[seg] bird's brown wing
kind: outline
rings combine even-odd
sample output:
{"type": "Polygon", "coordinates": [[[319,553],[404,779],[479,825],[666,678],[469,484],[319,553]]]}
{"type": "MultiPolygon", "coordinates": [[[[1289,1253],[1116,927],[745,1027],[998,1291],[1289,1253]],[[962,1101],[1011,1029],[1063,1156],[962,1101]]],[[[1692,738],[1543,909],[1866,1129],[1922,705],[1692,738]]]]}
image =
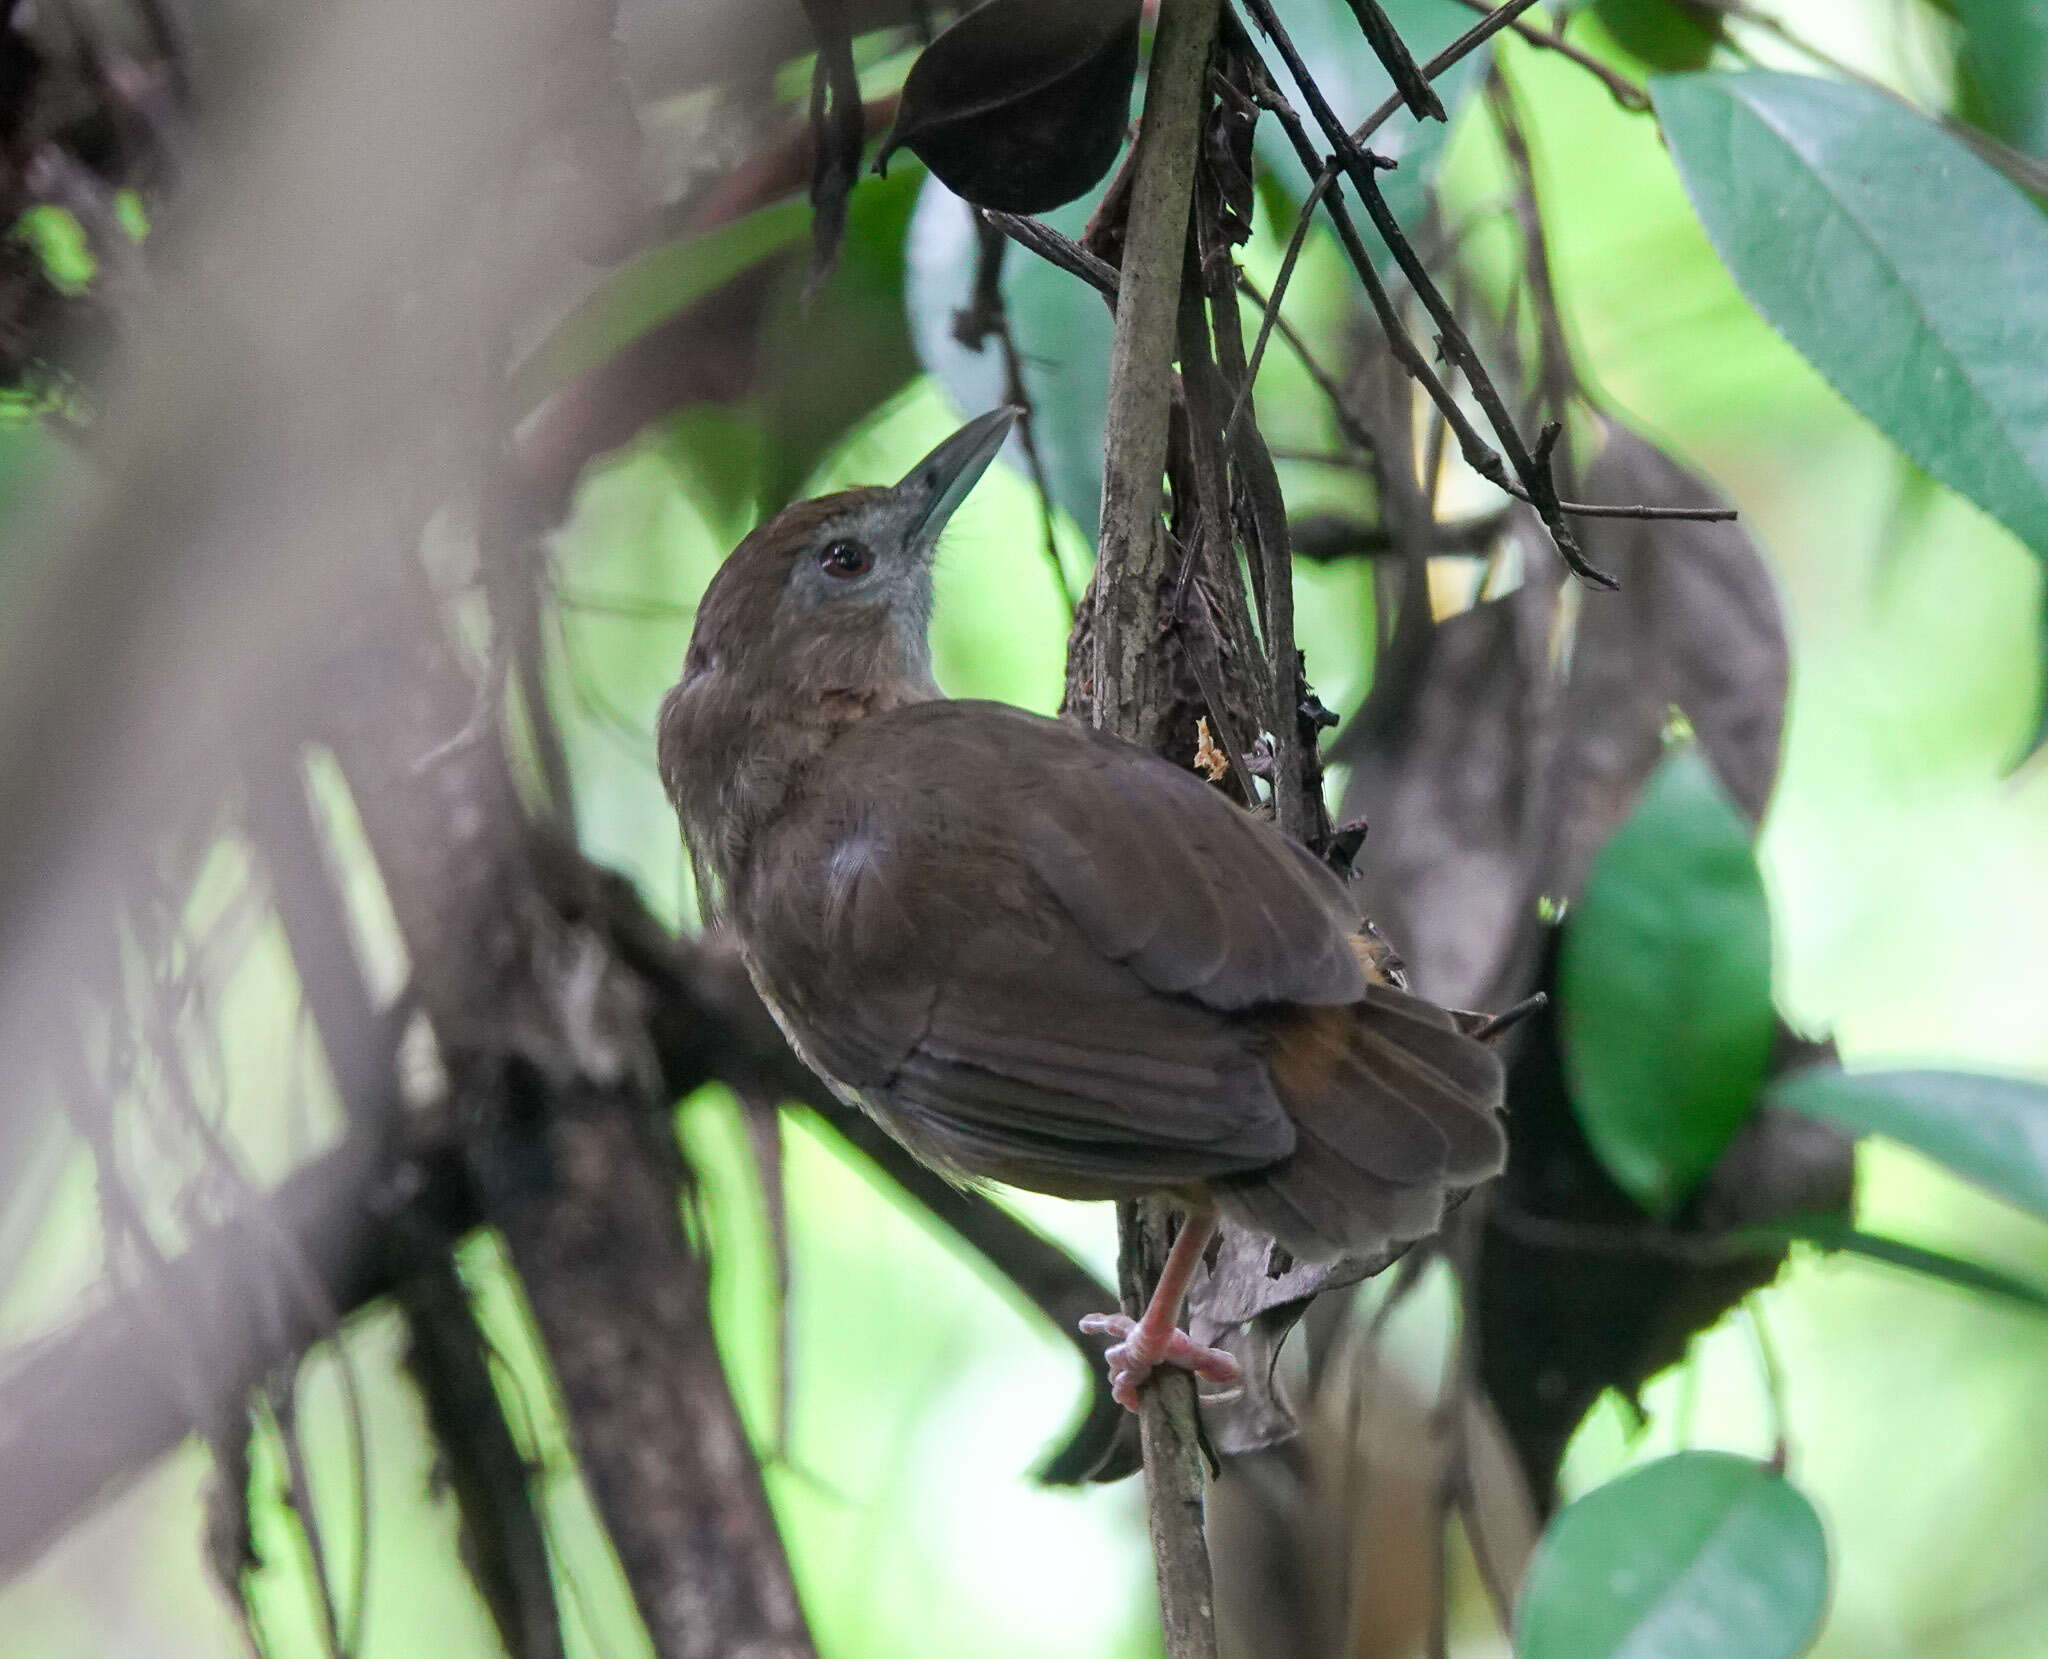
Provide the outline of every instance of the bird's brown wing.
{"type": "Polygon", "coordinates": [[[1192,774],[1113,736],[994,703],[963,701],[901,708],[842,744],[849,763],[878,750],[888,757],[875,768],[899,799],[915,794],[977,816],[982,833],[999,840],[1032,872],[1100,954],[1128,966],[1151,988],[1230,1011],[1266,1004],[1338,1005],[1360,1000],[1367,983],[1353,946],[1361,923],[1341,883],[1308,852],[1192,774]]]}
{"type": "Polygon", "coordinates": [[[965,941],[934,1000],[928,1026],[875,1096],[905,1139],[943,1167],[1073,1198],[1122,1197],[1268,1166],[1291,1152],[1295,1137],[1245,1029],[1223,1015],[1150,989],[1126,966],[1104,958],[1061,916],[1029,930],[1005,919],[965,941]]]}
{"type": "Polygon", "coordinates": [[[769,993],[812,1062],[890,1117],[901,1135],[935,1161],[965,1172],[1077,1196],[1110,1196],[1261,1167],[1289,1153],[1295,1133],[1267,1078],[1254,1025],[1234,1015],[1265,1003],[1340,1005],[1362,997],[1366,982],[1348,941],[1356,925],[1340,886],[1307,856],[1194,778],[1131,746],[998,704],[934,702],[872,718],[834,743],[808,785],[803,806],[765,840],[739,916],[769,993]]]}
{"type": "Polygon", "coordinates": [[[1042,784],[1022,803],[1015,833],[1034,870],[1099,952],[1127,964],[1151,987],[1230,1012],[1268,1004],[1338,1005],[1361,999],[1367,984],[1352,943],[1361,923],[1341,884],[1310,853],[1185,770],[1109,735],[1041,721],[1019,746],[1043,756],[1042,784]]]}

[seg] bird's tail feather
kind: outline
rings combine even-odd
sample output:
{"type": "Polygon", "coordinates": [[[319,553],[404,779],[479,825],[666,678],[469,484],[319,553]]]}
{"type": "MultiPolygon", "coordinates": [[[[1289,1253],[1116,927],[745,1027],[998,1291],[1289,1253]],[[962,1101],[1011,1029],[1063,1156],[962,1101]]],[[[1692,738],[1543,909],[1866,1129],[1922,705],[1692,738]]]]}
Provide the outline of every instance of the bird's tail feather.
{"type": "Polygon", "coordinates": [[[1274,1087],[1297,1129],[1296,1150],[1286,1159],[1263,1170],[1216,1181],[1211,1186],[1222,1212],[1274,1238],[1304,1260],[1362,1254],[1432,1233],[1440,1223],[1447,1195],[1498,1173],[1506,1146],[1499,1119],[1503,1090],[1502,1063],[1490,1047],[1462,1033],[1447,1011],[1386,985],[1373,984],[1364,1000],[1346,1007],[1292,1008],[1274,1017],[1265,1060],[1274,1087]]]}

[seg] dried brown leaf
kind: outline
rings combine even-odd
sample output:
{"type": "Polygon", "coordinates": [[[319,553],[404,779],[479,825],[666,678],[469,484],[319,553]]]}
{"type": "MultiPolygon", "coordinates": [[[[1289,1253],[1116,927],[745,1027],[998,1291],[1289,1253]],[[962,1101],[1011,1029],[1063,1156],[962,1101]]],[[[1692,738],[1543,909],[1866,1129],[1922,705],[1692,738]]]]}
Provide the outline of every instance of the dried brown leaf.
{"type": "MultiPolygon", "coordinates": [[[[1661,754],[1673,712],[1683,715],[1731,796],[1753,821],[1761,816],[1776,777],[1787,677],[1787,651],[1772,579],[1746,532],[1737,522],[1601,519],[1586,524],[1588,555],[1621,579],[1617,594],[1558,586],[1537,560],[1515,594],[1476,606],[1437,625],[1399,686],[1375,688],[1372,730],[1339,745],[1356,764],[1344,808],[1373,824],[1360,865],[1367,905],[1408,963],[1417,990],[1444,1003],[1494,1011],[1533,989],[1542,929],[1538,900],[1576,897],[1595,853],[1626,815],[1661,754]]],[[[1708,487],[1641,437],[1615,425],[1585,484],[1592,498],[1664,506],[1720,505],[1708,487]]]]}

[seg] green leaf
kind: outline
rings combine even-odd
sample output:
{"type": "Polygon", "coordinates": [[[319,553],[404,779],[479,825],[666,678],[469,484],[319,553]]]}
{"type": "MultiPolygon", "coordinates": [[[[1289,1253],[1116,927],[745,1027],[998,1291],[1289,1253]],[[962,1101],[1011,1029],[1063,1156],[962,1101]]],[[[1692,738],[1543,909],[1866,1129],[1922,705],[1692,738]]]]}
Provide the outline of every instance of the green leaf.
{"type": "Polygon", "coordinates": [[[608,274],[519,366],[512,378],[513,403],[522,414],[704,296],[765,259],[801,243],[808,231],[810,210],[806,199],[794,197],[771,204],[719,228],[649,249],[608,274]]]}
{"type": "Polygon", "coordinates": [[[1720,19],[1712,14],[1693,11],[1680,0],[1593,0],[1591,11],[1618,46],[1649,67],[1665,71],[1697,70],[1705,65],[1721,36],[1720,19]]]}
{"type": "Polygon", "coordinates": [[[1949,1071],[1911,1070],[1852,1073],[1815,1067],[1776,1081],[1768,1092],[1771,1100],[1860,1134],[1877,1134],[1909,1146],[2011,1203],[2048,1217],[2048,1082],[2017,1077],[1949,1071]]]}
{"type": "Polygon", "coordinates": [[[1706,1174],[1755,1104],[1773,1040],[1769,915],[1746,824],[1697,748],[1689,744],[1670,750],[1646,784],[1636,807],[1595,859],[1583,898],[1568,915],[1561,941],[1559,997],[1566,1075],[1576,1113],[1592,1147],[1616,1182],[1655,1214],[1668,1211],[1706,1174]]]}
{"type": "Polygon", "coordinates": [[[2001,139],[2038,156],[2048,156],[2048,0],[1960,0],[1955,10],[1964,29],[1957,62],[1960,106],[1966,118],[2001,139]]]}
{"type": "Polygon", "coordinates": [[[1716,249],[1753,305],[1858,409],[1920,466],[1997,518],[2039,554],[2048,554],[2048,385],[2038,368],[2048,357],[2048,221],[2029,199],[1956,140],[1897,100],[1864,87],[1783,73],[1663,77],[1652,83],[1656,108],[1686,191],[1716,249]]]}
{"type": "Polygon", "coordinates": [[[1517,1659],[1792,1659],[1813,1644],[1825,1613],[1829,1580],[1828,1554],[1821,1522],[1808,1500],[1779,1473],[1765,1464],[1724,1452],[1692,1451],[1660,1459],[1600,1487],[1561,1510],[1539,1543],[1518,1608],[1514,1648],[1517,1659]]]}

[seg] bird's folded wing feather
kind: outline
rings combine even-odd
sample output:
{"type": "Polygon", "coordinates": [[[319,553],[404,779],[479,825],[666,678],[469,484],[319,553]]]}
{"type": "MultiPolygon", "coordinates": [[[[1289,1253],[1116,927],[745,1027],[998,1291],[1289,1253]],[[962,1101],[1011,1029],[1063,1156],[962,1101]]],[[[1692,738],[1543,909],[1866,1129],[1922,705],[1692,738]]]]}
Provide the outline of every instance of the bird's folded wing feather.
{"type": "Polygon", "coordinates": [[[1340,881],[1311,854],[1186,770],[1111,735],[986,701],[930,702],[898,710],[855,731],[834,750],[838,767],[868,772],[868,787],[886,795],[893,810],[954,818],[1025,862],[1093,946],[1110,960],[1128,963],[1147,985],[1229,1011],[1275,1003],[1334,1005],[1360,1000],[1366,984],[1352,945],[1361,923],[1340,881]]]}
{"type": "Polygon", "coordinates": [[[966,944],[934,1002],[928,1027],[880,1092],[912,1138],[952,1167],[1074,1197],[1120,1196],[1268,1165],[1292,1151],[1295,1135],[1244,1028],[1198,1005],[1152,991],[1125,966],[1102,957],[1063,921],[1028,939],[1007,928],[989,928],[966,944]]]}
{"type": "Polygon", "coordinates": [[[1299,850],[1192,776],[1126,744],[995,704],[934,703],[871,719],[833,745],[802,819],[777,835],[756,894],[756,949],[772,992],[814,1063],[896,1115],[921,1149],[966,1171],[1082,1195],[1196,1179],[1267,1164],[1291,1151],[1294,1130],[1272,1092],[1245,1010],[1276,1003],[1334,1005],[1362,998],[1366,985],[1349,940],[1358,923],[1336,881],[1299,850]]]}

